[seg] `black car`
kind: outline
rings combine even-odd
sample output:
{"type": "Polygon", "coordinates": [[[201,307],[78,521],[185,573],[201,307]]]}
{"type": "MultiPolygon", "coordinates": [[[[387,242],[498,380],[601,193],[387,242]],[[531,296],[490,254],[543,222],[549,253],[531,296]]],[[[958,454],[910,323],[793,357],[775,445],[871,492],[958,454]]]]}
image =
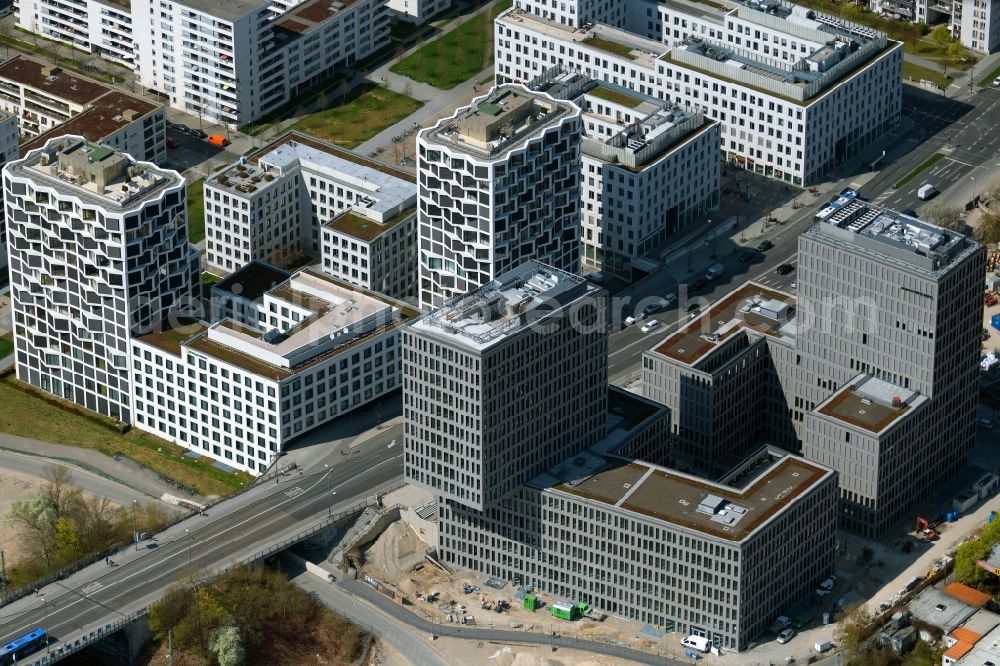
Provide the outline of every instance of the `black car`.
{"type": "Polygon", "coordinates": [[[191,132],[189,127],[183,124],[179,123],[172,123],[167,125],[167,128],[175,131],[187,134],[191,132]]]}
{"type": "Polygon", "coordinates": [[[193,129],[189,131],[191,135],[198,139],[205,140],[208,136],[208,134],[202,130],[193,129]]]}
{"type": "Polygon", "coordinates": [[[693,301],[687,304],[686,310],[689,312],[695,312],[700,311],[700,304],[693,301]]]}
{"type": "Polygon", "coordinates": [[[900,211],[903,215],[906,215],[910,217],[917,218],[918,216],[916,212],[911,208],[907,208],[900,211]]]}
{"type": "Polygon", "coordinates": [[[794,271],[794,266],[787,264],[783,264],[776,267],[776,272],[780,275],[787,275],[794,271]]]}
{"type": "Polygon", "coordinates": [[[770,241],[765,239],[758,244],[756,248],[757,252],[765,252],[770,249],[774,247],[773,243],[770,241]]]}
{"type": "Polygon", "coordinates": [[[739,261],[742,263],[748,263],[752,262],[758,253],[751,251],[744,251],[739,257],[739,261]]]}

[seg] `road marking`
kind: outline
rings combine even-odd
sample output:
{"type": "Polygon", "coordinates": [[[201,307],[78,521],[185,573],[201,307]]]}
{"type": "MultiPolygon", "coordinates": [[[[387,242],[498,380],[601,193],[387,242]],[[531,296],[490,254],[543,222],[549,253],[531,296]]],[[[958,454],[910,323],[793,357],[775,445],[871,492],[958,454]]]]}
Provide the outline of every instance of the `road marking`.
{"type": "Polygon", "coordinates": [[[302,488],[298,486],[295,487],[284,492],[284,493],[288,498],[293,499],[301,495],[306,491],[302,488]]]}
{"type": "Polygon", "coordinates": [[[104,586],[99,582],[95,581],[81,588],[80,591],[84,594],[90,594],[99,590],[104,586]]]}
{"type": "Polygon", "coordinates": [[[396,445],[397,441],[398,440],[394,439],[388,444],[388,448],[391,448],[396,445]]]}
{"type": "MultiPolygon", "coordinates": [[[[257,522],[259,518],[293,501],[293,497],[281,501],[273,506],[263,510],[213,535],[210,539],[199,543],[206,544],[231,531],[241,528],[248,523],[257,522]]],[[[111,588],[154,569],[163,569],[167,562],[161,561],[138,570],[129,575],[109,583],[105,588],[111,588]]],[[[375,464],[357,475],[336,485],[335,490],[347,484],[356,481],[358,477],[400,457],[404,454],[400,454],[375,464]]],[[[79,596],[62,607],[66,609],[82,602],[101,603],[86,597],[79,596]]],[[[183,561],[180,565],[162,572],[157,578],[168,576],[187,567],[183,561]]],[[[103,605],[107,606],[122,596],[136,592],[134,588],[103,601],[103,605]]],[[[312,490],[322,483],[333,470],[331,469],[322,475],[307,490],[312,490]]],[[[14,631],[9,635],[18,636],[38,623],[30,623],[14,631]]],[[[228,540],[204,552],[200,556],[208,555],[228,545],[228,540]]],[[[89,610],[85,610],[68,618],[64,622],[68,624],[84,616],[89,610]]],[[[323,494],[312,498],[306,505],[321,501],[327,501],[327,496],[323,494]]],[[[170,542],[170,545],[182,544],[188,539],[182,536],[170,542]]],[[[54,608],[55,602],[67,595],[63,594],[53,599],[50,605],[54,608]]],[[[262,524],[258,523],[255,527],[264,527],[276,521],[270,521],[262,524]]],[[[180,557],[184,552],[180,550],[173,557],[180,557]]],[[[276,516],[279,521],[287,516],[276,516]]],[[[271,495],[264,500],[277,496],[271,495]]],[[[146,582],[153,584],[156,580],[146,582]]]]}

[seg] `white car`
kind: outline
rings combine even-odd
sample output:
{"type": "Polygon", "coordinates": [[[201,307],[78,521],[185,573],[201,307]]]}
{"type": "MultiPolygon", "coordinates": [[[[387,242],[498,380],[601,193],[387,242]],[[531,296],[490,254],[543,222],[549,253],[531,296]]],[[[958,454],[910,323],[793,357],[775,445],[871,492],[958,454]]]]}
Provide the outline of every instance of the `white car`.
{"type": "Polygon", "coordinates": [[[781,644],[786,644],[793,638],[795,634],[795,630],[789,627],[783,630],[778,634],[777,638],[777,642],[781,644]]]}
{"type": "Polygon", "coordinates": [[[1000,77],[997,77],[993,82],[993,87],[1000,87],[1000,77]]]}
{"type": "Polygon", "coordinates": [[[659,326],[659,321],[653,319],[646,322],[641,328],[641,332],[647,333],[655,329],[659,326]]]}
{"type": "Polygon", "coordinates": [[[640,311],[630,316],[627,316],[624,321],[625,325],[628,326],[634,324],[643,319],[645,319],[646,315],[645,312],[640,311]]]}

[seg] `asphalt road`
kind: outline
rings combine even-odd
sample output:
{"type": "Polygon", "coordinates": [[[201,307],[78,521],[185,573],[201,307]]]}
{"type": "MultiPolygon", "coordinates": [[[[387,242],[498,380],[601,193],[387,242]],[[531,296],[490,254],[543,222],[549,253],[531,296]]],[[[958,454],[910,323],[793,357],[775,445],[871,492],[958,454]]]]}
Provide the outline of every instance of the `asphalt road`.
{"type": "MultiPolygon", "coordinates": [[[[75,466],[45,458],[17,453],[5,450],[0,450],[0,484],[5,483],[5,472],[16,472],[44,478],[48,467],[55,465],[68,469],[72,474],[71,483],[87,493],[108,498],[114,503],[124,506],[129,505],[132,500],[149,501],[149,497],[141,492],[97,475],[82,470],[75,466]]],[[[46,482],[42,479],[39,483],[39,489],[46,482]]]]}
{"type": "Polygon", "coordinates": [[[74,639],[87,629],[108,622],[158,598],[166,586],[180,579],[186,572],[212,570],[272,543],[294,535],[324,516],[324,509],[336,511],[372,494],[375,489],[399,477],[402,457],[401,447],[389,447],[388,442],[395,433],[390,429],[375,437],[365,448],[366,455],[334,461],[329,471],[320,465],[318,473],[278,477],[278,483],[267,480],[239,497],[216,506],[205,516],[191,518],[158,535],[157,541],[142,543],[140,553],[131,547],[112,557],[115,567],[109,567],[102,562],[91,566],[68,579],[43,588],[38,596],[25,598],[0,609],[0,644],[42,626],[57,640],[74,639]]]}

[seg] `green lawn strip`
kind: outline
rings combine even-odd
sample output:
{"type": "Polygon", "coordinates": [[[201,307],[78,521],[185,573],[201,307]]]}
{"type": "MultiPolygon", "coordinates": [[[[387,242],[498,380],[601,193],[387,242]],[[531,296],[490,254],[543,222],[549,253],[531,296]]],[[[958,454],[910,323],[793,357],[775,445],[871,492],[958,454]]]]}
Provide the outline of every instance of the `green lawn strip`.
{"type": "Polygon", "coordinates": [[[405,118],[420,108],[423,104],[417,100],[381,87],[370,86],[364,92],[357,94],[361,89],[355,89],[356,96],[350,99],[346,103],[308,115],[289,128],[349,148],[353,148],[374,136],[384,129],[405,118]]]}
{"type": "Polygon", "coordinates": [[[924,171],[946,156],[941,153],[935,153],[899,181],[893,185],[893,189],[898,189],[917,177],[920,173],[924,171]]]}
{"type": "Polygon", "coordinates": [[[226,495],[248,483],[252,477],[244,473],[230,473],[214,467],[210,458],[195,459],[185,455],[186,449],[133,428],[125,435],[112,431],[113,423],[109,418],[107,427],[87,417],[101,418],[69,403],[63,403],[52,396],[46,396],[61,403],[57,405],[24,390],[25,386],[11,376],[0,380],[0,432],[45,441],[94,450],[109,456],[119,453],[178,483],[190,487],[203,496],[226,495]]]}
{"type": "Polygon", "coordinates": [[[211,287],[222,280],[222,278],[213,274],[204,271],[201,275],[201,279],[202,297],[208,299],[211,295],[211,287]]]}
{"type": "Polygon", "coordinates": [[[635,97],[604,86],[598,86],[589,91],[589,94],[614,103],[630,108],[634,108],[640,105],[642,101],[635,97]]]}
{"type": "Polygon", "coordinates": [[[205,239],[205,232],[204,189],[203,190],[204,179],[199,179],[188,184],[187,193],[188,235],[191,243],[197,243],[205,239]]]}
{"type": "Polygon", "coordinates": [[[503,0],[488,12],[482,12],[466,19],[464,23],[427,44],[389,68],[391,72],[412,78],[416,81],[428,83],[440,89],[448,90],[468,80],[492,64],[494,37],[494,18],[512,6],[512,0],[503,0]]]}
{"type": "Polygon", "coordinates": [[[58,54],[58,49],[74,51],[81,56],[86,56],[90,54],[68,46],[64,43],[47,39],[43,36],[33,34],[15,25],[18,31],[23,33],[31,39],[38,39],[41,43],[37,45],[9,35],[0,35],[0,44],[4,44],[22,51],[26,51],[43,56],[54,61],[57,65],[70,69],[90,78],[113,84],[119,84],[124,83],[124,79],[105,72],[84,70],[79,62],[75,59],[58,54]],[[42,44],[52,45],[47,47],[42,44]]]}
{"type": "Polygon", "coordinates": [[[11,338],[7,337],[0,337],[0,359],[5,358],[10,355],[14,352],[14,344],[11,338]]]}
{"type": "Polygon", "coordinates": [[[917,65],[904,61],[902,71],[904,79],[910,79],[914,81],[928,80],[932,82],[938,87],[945,90],[951,82],[952,78],[946,78],[942,72],[917,65]]]}
{"type": "Polygon", "coordinates": [[[636,56],[632,55],[633,48],[629,46],[594,36],[592,36],[582,41],[581,44],[602,50],[609,53],[632,60],[636,60],[636,56]]]}
{"type": "Polygon", "coordinates": [[[1000,77],[1000,66],[998,66],[987,75],[987,76],[980,80],[978,85],[983,86],[992,86],[992,82],[997,78],[1000,77]]]}

